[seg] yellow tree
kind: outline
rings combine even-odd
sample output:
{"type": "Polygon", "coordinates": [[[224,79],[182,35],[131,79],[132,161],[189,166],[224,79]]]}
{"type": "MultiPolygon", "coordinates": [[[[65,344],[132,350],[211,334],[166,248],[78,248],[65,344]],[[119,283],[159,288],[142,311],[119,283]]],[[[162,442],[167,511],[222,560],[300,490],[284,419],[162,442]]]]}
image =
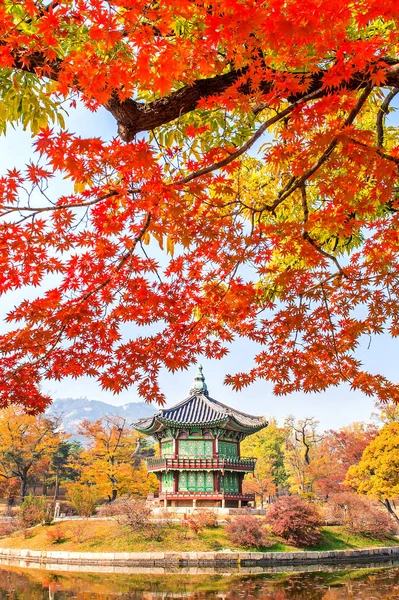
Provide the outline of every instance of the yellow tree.
{"type": "Polygon", "coordinates": [[[29,478],[37,469],[41,469],[44,462],[48,461],[55,450],[66,439],[66,435],[58,430],[59,422],[57,418],[50,418],[43,415],[29,415],[14,407],[10,407],[0,411],[0,476],[3,480],[18,479],[20,484],[20,495],[22,501],[27,492],[29,478]]]}
{"type": "Polygon", "coordinates": [[[365,449],[358,464],[349,468],[346,480],[346,483],[356,490],[357,492],[379,500],[387,509],[390,514],[399,522],[399,518],[394,509],[393,499],[399,496],[399,422],[393,421],[382,428],[377,436],[370,443],[365,449]]]}
{"type": "Polygon", "coordinates": [[[269,423],[268,427],[246,438],[241,445],[241,454],[245,457],[253,457],[257,459],[255,470],[253,475],[247,475],[244,480],[243,486],[244,492],[254,493],[262,506],[266,497],[275,495],[281,489],[287,485],[287,476],[284,463],[284,446],[286,434],[284,428],[278,427],[276,420],[272,419],[269,423]]]}
{"type": "Polygon", "coordinates": [[[143,496],[157,489],[156,477],[147,474],[144,464],[137,460],[137,454],[140,448],[141,435],[126,426],[126,419],[116,416],[106,416],[101,420],[93,422],[85,421],[80,425],[78,432],[88,439],[88,448],[79,456],[80,466],[80,482],[90,484],[95,484],[101,496],[105,497],[110,501],[115,500],[119,495],[127,493],[136,493],[143,496]]]}

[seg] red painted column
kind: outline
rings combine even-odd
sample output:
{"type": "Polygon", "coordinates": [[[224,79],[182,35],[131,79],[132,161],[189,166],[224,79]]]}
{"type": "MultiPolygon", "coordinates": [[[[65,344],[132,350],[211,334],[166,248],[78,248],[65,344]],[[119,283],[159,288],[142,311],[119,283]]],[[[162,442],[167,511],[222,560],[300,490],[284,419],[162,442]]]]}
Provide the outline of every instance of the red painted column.
{"type": "Polygon", "coordinates": [[[176,471],[174,473],[174,492],[177,493],[178,491],[178,479],[179,473],[180,472],[176,471]]]}

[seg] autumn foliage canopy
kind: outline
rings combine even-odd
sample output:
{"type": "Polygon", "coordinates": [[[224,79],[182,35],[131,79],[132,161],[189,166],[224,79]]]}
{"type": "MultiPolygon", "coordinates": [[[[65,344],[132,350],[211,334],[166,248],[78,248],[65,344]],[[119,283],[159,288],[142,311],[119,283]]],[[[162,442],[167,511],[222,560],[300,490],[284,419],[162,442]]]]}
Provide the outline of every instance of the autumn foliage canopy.
{"type": "Polygon", "coordinates": [[[396,0],[351,2],[340,0],[232,0],[204,1],[94,0],[2,0],[0,8],[0,131],[6,135],[16,123],[32,132],[32,160],[24,169],[2,170],[0,181],[0,293],[4,297],[19,290],[23,299],[6,316],[7,328],[0,337],[0,406],[19,402],[35,412],[50,400],[39,390],[41,380],[90,375],[115,393],[135,383],[144,399],[163,400],[156,378],[160,368],[185,369],[200,355],[223,358],[232,340],[246,337],[260,346],[250,372],[228,375],[225,381],[237,389],[260,377],[272,381],[276,393],[319,390],[342,382],[381,399],[399,399],[398,385],[364,370],[357,356],[358,347],[382,332],[399,335],[399,200],[398,196],[399,134],[388,119],[399,85],[399,14],[396,0]],[[83,137],[68,127],[68,114],[77,104],[81,110],[107,112],[115,118],[115,138],[83,137]]]}

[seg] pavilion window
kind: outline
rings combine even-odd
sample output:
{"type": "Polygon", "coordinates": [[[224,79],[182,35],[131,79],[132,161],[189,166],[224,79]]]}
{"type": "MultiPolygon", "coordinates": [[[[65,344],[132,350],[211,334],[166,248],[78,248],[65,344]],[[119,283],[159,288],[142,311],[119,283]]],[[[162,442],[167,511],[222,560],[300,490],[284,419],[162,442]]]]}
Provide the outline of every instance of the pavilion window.
{"type": "Polygon", "coordinates": [[[190,491],[197,492],[214,491],[214,480],[212,472],[196,471],[189,471],[185,472],[179,472],[179,491],[190,491]]]}
{"type": "Polygon", "coordinates": [[[162,487],[163,491],[174,491],[174,479],[172,471],[167,473],[162,473],[162,487]]]}
{"type": "Polygon", "coordinates": [[[171,441],[162,442],[161,449],[162,456],[173,455],[174,453],[174,444],[173,440],[169,440],[171,441]]]}
{"type": "Polygon", "coordinates": [[[192,440],[179,440],[179,456],[188,457],[211,457],[213,453],[213,445],[212,440],[192,440]]]}
{"type": "Polygon", "coordinates": [[[234,458],[238,456],[237,449],[237,444],[231,442],[219,441],[219,456],[227,458],[234,458]]]}
{"type": "Polygon", "coordinates": [[[225,473],[225,474],[221,479],[221,489],[226,492],[234,493],[238,493],[239,489],[238,474],[236,473],[225,473]]]}
{"type": "Polygon", "coordinates": [[[213,472],[206,472],[205,483],[205,490],[208,491],[214,491],[214,477],[213,472]]]}

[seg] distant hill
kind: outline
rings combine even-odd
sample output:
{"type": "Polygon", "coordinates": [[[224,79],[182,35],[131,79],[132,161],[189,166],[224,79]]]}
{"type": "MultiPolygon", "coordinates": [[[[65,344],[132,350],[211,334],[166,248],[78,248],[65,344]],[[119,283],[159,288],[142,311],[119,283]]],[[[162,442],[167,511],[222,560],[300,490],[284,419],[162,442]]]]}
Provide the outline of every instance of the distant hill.
{"type": "Polygon", "coordinates": [[[118,415],[126,418],[129,425],[138,418],[151,416],[159,409],[144,402],[134,402],[126,404],[122,406],[115,406],[101,401],[91,400],[84,398],[66,398],[54,400],[47,410],[47,414],[58,415],[62,417],[62,428],[68,433],[76,435],[77,426],[84,420],[95,421],[102,418],[105,415],[118,415]]]}

